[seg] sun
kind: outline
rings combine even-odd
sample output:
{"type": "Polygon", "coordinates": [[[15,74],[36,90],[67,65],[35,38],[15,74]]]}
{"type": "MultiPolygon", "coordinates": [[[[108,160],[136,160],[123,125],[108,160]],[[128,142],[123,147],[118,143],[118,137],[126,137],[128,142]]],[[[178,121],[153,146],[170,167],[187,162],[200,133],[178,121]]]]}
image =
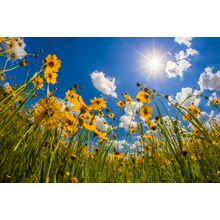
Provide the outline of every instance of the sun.
{"type": "Polygon", "coordinates": [[[146,60],[146,66],[147,70],[151,72],[152,73],[158,73],[162,71],[164,64],[163,58],[161,56],[157,55],[153,55],[149,56],[146,60]]]}

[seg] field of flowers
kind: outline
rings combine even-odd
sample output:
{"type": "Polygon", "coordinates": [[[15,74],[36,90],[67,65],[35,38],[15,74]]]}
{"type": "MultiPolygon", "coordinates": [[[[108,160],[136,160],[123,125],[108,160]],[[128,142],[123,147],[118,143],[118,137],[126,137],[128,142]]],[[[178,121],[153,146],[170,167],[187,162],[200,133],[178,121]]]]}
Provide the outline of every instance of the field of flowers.
{"type": "MultiPolygon", "coordinates": [[[[200,109],[192,103],[187,108],[182,105],[173,102],[167,94],[160,94],[141,83],[136,83],[138,89],[134,98],[125,92],[120,99],[116,99],[117,112],[113,112],[109,107],[103,97],[94,97],[89,103],[85,103],[80,93],[80,89],[76,83],[65,93],[65,99],[56,98],[56,85],[62,61],[54,54],[49,54],[41,58],[42,51],[36,54],[27,54],[24,50],[25,43],[22,38],[0,38],[0,58],[4,65],[0,67],[0,182],[57,183],[142,183],[185,182],[189,183],[202,182],[220,182],[220,125],[213,119],[208,125],[199,120],[200,109]],[[132,117],[136,119],[137,123],[128,125],[124,135],[127,147],[121,148],[119,117],[128,107],[132,117]],[[20,73],[26,71],[26,78],[23,83],[11,85],[7,81],[8,74],[13,75],[14,69],[19,69],[20,73]],[[36,72],[28,71],[24,68],[29,65],[28,58],[33,55],[40,64],[39,68],[36,72]],[[166,110],[169,103],[170,111],[166,110]],[[37,97],[41,92],[41,98],[37,97]]],[[[220,98],[216,97],[210,104],[219,111],[220,98]]],[[[202,99],[208,99],[202,94],[198,94],[202,99]]],[[[19,74],[13,77],[19,78],[19,74]]]]}

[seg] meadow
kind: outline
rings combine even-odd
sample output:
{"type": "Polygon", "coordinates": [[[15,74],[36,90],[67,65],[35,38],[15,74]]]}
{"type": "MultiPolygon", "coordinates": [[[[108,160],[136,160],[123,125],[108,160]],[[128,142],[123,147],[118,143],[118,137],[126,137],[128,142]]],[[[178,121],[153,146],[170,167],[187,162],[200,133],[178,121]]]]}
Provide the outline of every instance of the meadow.
{"type": "MultiPolygon", "coordinates": [[[[135,97],[126,93],[114,101],[117,106],[117,112],[113,112],[106,101],[102,96],[91,99],[90,103],[85,103],[80,93],[80,89],[76,83],[66,92],[64,100],[56,96],[56,86],[62,62],[55,54],[49,54],[42,58],[40,49],[38,54],[22,54],[22,47],[24,43],[22,38],[0,38],[0,58],[4,64],[0,69],[0,182],[15,183],[215,183],[220,182],[220,126],[214,119],[207,124],[199,120],[200,108],[191,103],[187,108],[183,104],[191,97],[187,97],[182,104],[174,103],[167,94],[160,94],[156,91],[139,82],[135,82],[137,90],[135,97]],[[119,118],[126,108],[130,108],[130,113],[137,123],[128,125],[123,135],[126,147],[121,147],[120,124],[119,118]],[[8,74],[12,75],[15,69],[25,72],[26,78],[24,82],[16,85],[11,85],[7,81],[8,74]],[[30,55],[40,62],[39,70],[32,72],[28,61],[30,55]],[[10,68],[9,63],[13,60],[16,60],[10,68]],[[28,65],[31,71],[25,70],[28,65]],[[104,129],[100,128],[100,120],[104,129]],[[44,95],[38,98],[39,93],[44,95]],[[166,110],[168,104],[170,111],[166,110]]],[[[212,107],[219,111],[220,98],[216,98],[211,102],[212,107]]],[[[201,93],[197,95],[204,99],[209,99],[201,93]]]]}

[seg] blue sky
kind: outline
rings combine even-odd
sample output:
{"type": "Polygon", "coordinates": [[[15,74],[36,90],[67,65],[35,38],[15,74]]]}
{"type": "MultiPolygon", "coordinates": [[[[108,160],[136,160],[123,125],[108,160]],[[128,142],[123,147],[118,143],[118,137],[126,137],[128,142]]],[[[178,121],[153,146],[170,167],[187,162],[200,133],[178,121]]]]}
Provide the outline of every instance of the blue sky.
{"type": "MultiPolygon", "coordinates": [[[[57,86],[59,89],[55,96],[64,98],[66,91],[75,83],[84,86],[84,90],[80,93],[87,102],[95,96],[104,96],[110,106],[113,106],[114,100],[111,96],[106,95],[96,89],[93,84],[90,75],[93,71],[101,71],[105,73],[106,77],[115,77],[116,92],[119,99],[122,92],[128,92],[134,99],[137,92],[136,82],[140,82],[159,92],[174,96],[184,88],[188,87],[193,88],[200,89],[198,82],[200,76],[209,65],[212,69],[214,75],[220,68],[219,62],[220,58],[220,38],[194,38],[189,40],[190,45],[177,43],[174,38],[135,38],[24,38],[26,45],[25,51],[37,53],[41,49],[45,50],[40,56],[39,61],[32,57],[28,58],[30,64],[33,64],[31,71],[32,73],[39,68],[41,64],[41,60],[45,58],[48,54],[56,54],[62,62],[62,65],[58,75],[58,81],[57,86]],[[199,53],[187,58],[191,65],[184,73],[182,77],[178,76],[169,78],[165,70],[167,60],[175,61],[175,54],[178,54],[181,50],[185,51],[191,47],[199,53]],[[165,66],[160,72],[160,74],[150,74],[146,68],[141,68],[143,62],[145,62],[143,57],[153,53],[154,50],[161,54],[166,54],[163,62],[165,66]]],[[[199,104],[200,108],[205,111],[210,111],[210,109],[202,99],[199,104]]],[[[25,74],[18,71],[18,82],[24,80],[25,74]]],[[[208,95],[212,94],[214,91],[205,88],[204,93],[208,95]]],[[[25,67],[27,71],[31,65],[25,67]]],[[[219,84],[216,89],[220,89],[219,84]]]]}

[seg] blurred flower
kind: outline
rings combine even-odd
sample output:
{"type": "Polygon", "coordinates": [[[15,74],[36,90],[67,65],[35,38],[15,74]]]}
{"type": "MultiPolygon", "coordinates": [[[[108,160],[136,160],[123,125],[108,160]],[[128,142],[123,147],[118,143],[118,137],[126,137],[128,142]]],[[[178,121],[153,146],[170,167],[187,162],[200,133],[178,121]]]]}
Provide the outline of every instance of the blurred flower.
{"type": "Polygon", "coordinates": [[[38,76],[33,82],[35,88],[38,89],[42,89],[43,85],[43,78],[40,76],[38,76]]]}
{"type": "Polygon", "coordinates": [[[106,108],[106,101],[102,98],[97,98],[95,96],[93,100],[90,100],[92,104],[91,103],[91,108],[94,110],[100,110],[102,108],[106,108]]]}
{"type": "Polygon", "coordinates": [[[140,102],[146,103],[144,102],[149,103],[151,102],[150,98],[150,94],[148,94],[148,93],[143,91],[139,91],[136,97],[136,99],[140,102]]]}
{"type": "Polygon", "coordinates": [[[140,114],[143,119],[146,120],[150,118],[151,116],[152,118],[152,107],[148,106],[142,106],[141,111],[140,109],[140,114]]]}

